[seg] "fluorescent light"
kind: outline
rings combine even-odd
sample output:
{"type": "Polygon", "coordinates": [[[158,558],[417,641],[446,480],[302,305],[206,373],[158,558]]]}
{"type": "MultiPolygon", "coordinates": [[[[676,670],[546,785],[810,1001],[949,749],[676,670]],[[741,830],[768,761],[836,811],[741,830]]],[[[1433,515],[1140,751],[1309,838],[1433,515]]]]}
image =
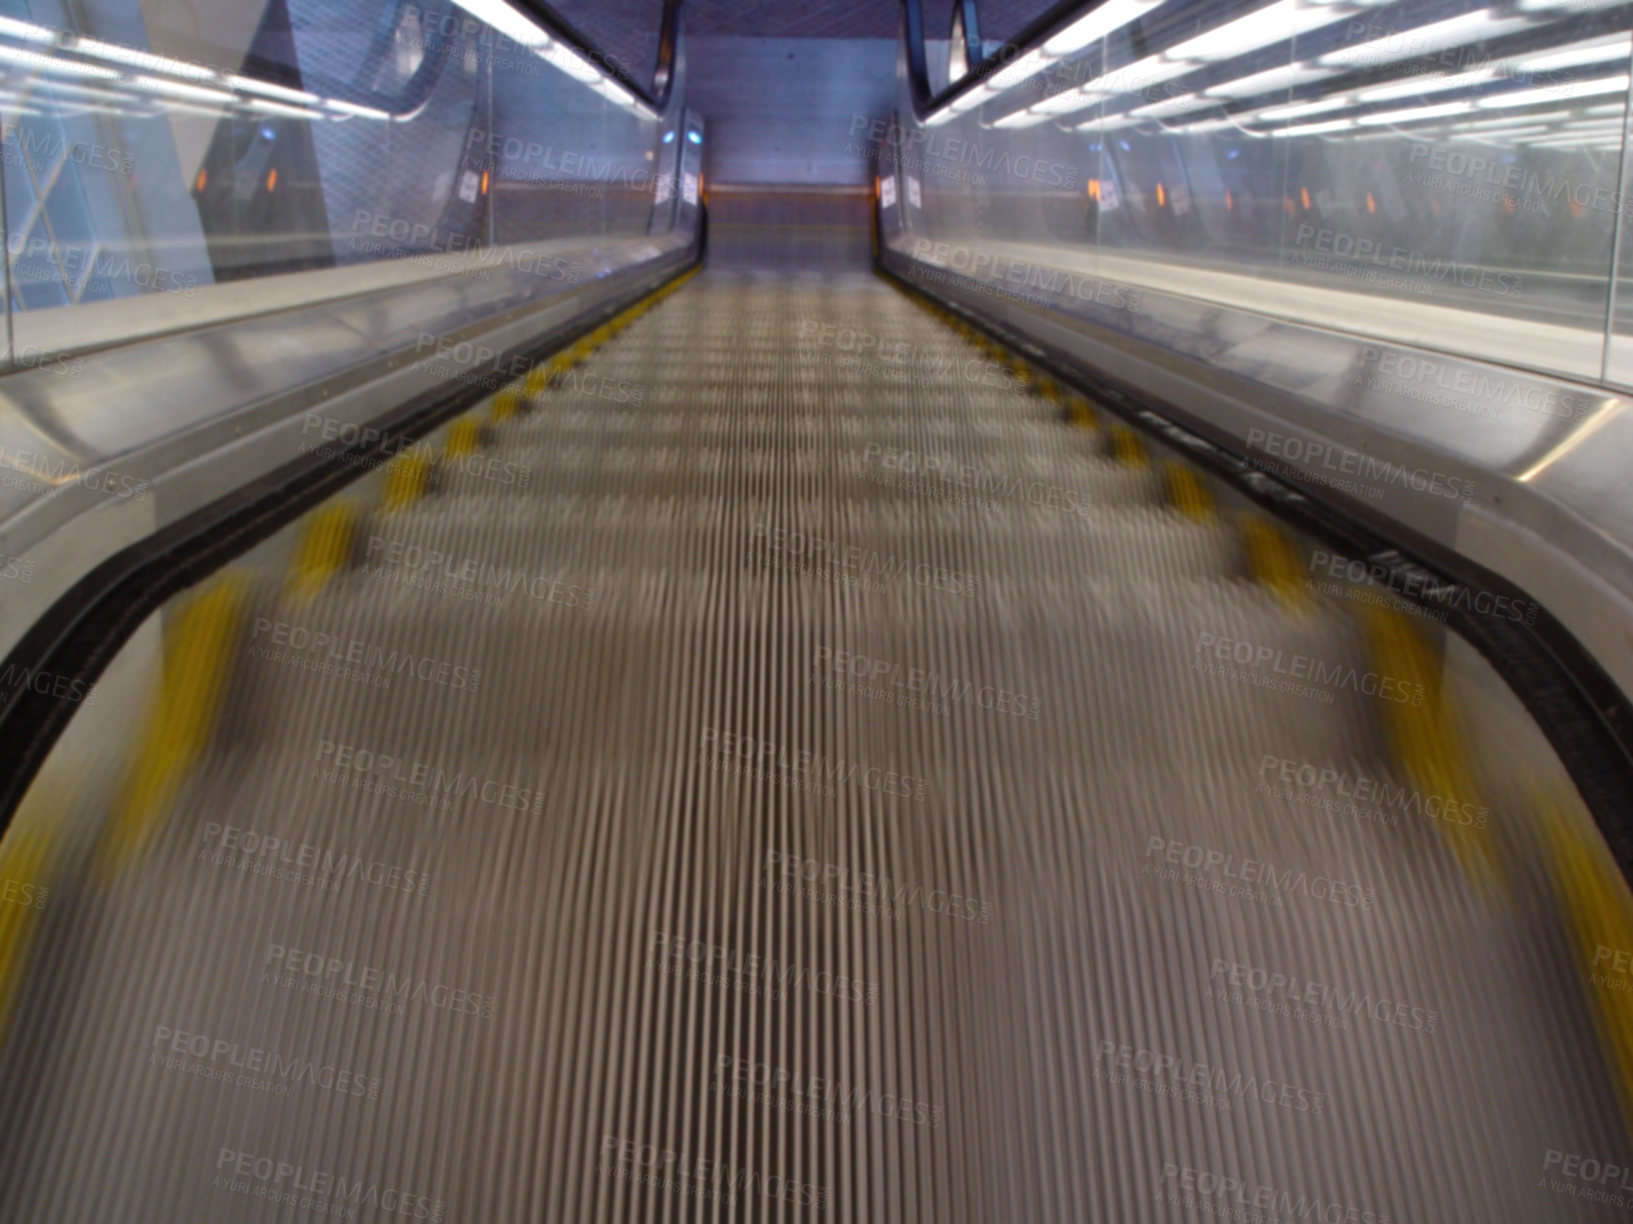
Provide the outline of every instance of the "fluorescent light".
{"type": "Polygon", "coordinates": [[[1489,67],[1452,76],[1413,77],[1407,80],[1362,91],[1357,96],[1360,101],[1368,103],[1422,95],[1456,89],[1467,88],[1496,79],[1497,73],[1489,67]]]}
{"type": "MultiPolygon", "coordinates": [[[[1510,139],[1518,136],[1536,134],[1551,130],[1548,125],[1523,125],[1523,126],[1488,129],[1465,135],[1469,139],[1492,140],[1510,139]]],[[[1455,139],[1465,136],[1459,128],[1453,127],[1447,134],[1447,138],[1455,139]]]]}
{"type": "Polygon", "coordinates": [[[1466,122],[1455,125],[1457,130],[1468,129],[1476,130],[1494,128],[1502,128],[1520,124],[1530,125],[1574,117],[1575,112],[1564,110],[1537,115],[1507,116],[1466,122]]]}
{"type": "Polygon", "coordinates": [[[1052,56],[1065,57],[1110,33],[1132,22],[1161,3],[1163,0],[1108,0],[1043,44],[1043,51],[1052,56]]]}
{"type": "Polygon", "coordinates": [[[453,0],[456,5],[500,32],[510,37],[523,46],[536,51],[550,45],[553,41],[544,31],[522,13],[503,0],[453,0]]]}
{"type": "Polygon", "coordinates": [[[1032,114],[1047,115],[1070,113],[1109,99],[1115,95],[1080,88],[1056,95],[1042,102],[1027,108],[1032,114]]]}
{"type": "Polygon", "coordinates": [[[1139,117],[1155,117],[1181,114],[1216,105],[1209,100],[1195,93],[1147,105],[1131,110],[1128,114],[1139,117]]]}
{"type": "Polygon", "coordinates": [[[1359,117],[1356,122],[1364,126],[1373,126],[1387,124],[1396,125],[1451,115],[1467,113],[1472,109],[1467,101],[1458,101],[1427,106],[1395,110],[1359,117]]]}
{"type": "Polygon", "coordinates": [[[1029,127],[1049,121],[1051,115],[1047,113],[1038,114],[1026,110],[1022,110],[1006,116],[996,121],[991,125],[995,128],[1003,128],[1008,129],[1029,127]]]}
{"type": "Polygon", "coordinates": [[[1287,127],[1274,130],[1269,134],[1275,137],[1287,137],[1318,134],[1327,132],[1352,129],[1357,125],[1354,119],[1338,119],[1324,122],[1287,127]]]}
{"type": "Polygon", "coordinates": [[[1523,138],[1521,142],[1529,146],[1570,147],[1599,146],[1620,147],[1620,135],[1588,132],[1564,133],[1555,132],[1547,134],[1523,138]]]}
{"type": "Polygon", "coordinates": [[[1190,62],[1175,62],[1164,55],[1154,55],[1111,71],[1083,86],[1085,92],[1092,90],[1115,94],[1136,92],[1191,71],[1200,65],[1190,62]]]}
{"type": "Polygon", "coordinates": [[[1332,23],[1348,12],[1343,6],[1307,4],[1302,0],[1278,0],[1268,6],[1197,36],[1170,49],[1167,54],[1172,57],[1214,62],[1233,58],[1244,53],[1288,41],[1308,31],[1332,23]]]}
{"type": "Polygon", "coordinates": [[[1610,7],[1620,7],[1626,0],[1520,0],[1517,6],[1520,11],[1529,12],[1569,9],[1575,12],[1581,12],[1610,7]]]}
{"type": "Polygon", "coordinates": [[[1626,107],[1625,103],[1620,102],[1616,103],[1604,104],[1586,108],[1581,113],[1587,116],[1610,115],[1621,115],[1625,113],[1626,107]]]}
{"type": "Polygon", "coordinates": [[[1519,73],[1532,73],[1621,59],[1626,61],[1633,52],[1633,40],[1625,33],[1574,44],[1533,57],[1520,60],[1516,67],[1519,73]]]}
{"type": "Polygon", "coordinates": [[[361,106],[335,99],[324,99],[324,106],[345,115],[378,120],[391,120],[391,113],[375,108],[361,106]]]}
{"type": "Polygon", "coordinates": [[[0,46],[0,60],[43,71],[100,80],[117,80],[121,74],[111,69],[79,61],[22,49],[0,46]]]}
{"type": "Polygon", "coordinates": [[[1617,76],[1546,87],[1516,91],[1494,95],[1480,99],[1477,104],[1480,108],[1505,108],[1540,104],[1577,97],[1593,96],[1606,93],[1626,92],[1630,79],[1628,73],[1617,76]]]}
{"type": "Polygon", "coordinates": [[[77,37],[64,43],[65,48],[114,62],[126,64],[152,72],[160,72],[193,80],[212,81],[219,79],[220,74],[208,67],[101,40],[77,37]]]}
{"type": "Polygon", "coordinates": [[[1336,67],[1376,66],[1413,58],[1451,47],[1460,47],[1478,43],[1533,24],[1530,18],[1497,18],[1495,9],[1486,9],[1423,26],[1397,32],[1365,43],[1328,53],[1319,57],[1319,63],[1336,67]]]}
{"type": "Polygon", "coordinates": [[[1186,124],[1175,129],[1175,134],[1188,135],[1205,133],[1233,127],[1243,137],[1259,138],[1262,134],[1249,131],[1241,127],[1240,117],[1227,116],[1222,118],[1191,124],[1186,124]]]}
{"type": "Polygon", "coordinates": [[[955,113],[961,113],[982,105],[997,95],[998,91],[991,88],[989,84],[984,83],[962,95],[949,104],[949,109],[955,113]]]}
{"type": "Polygon", "coordinates": [[[55,41],[56,35],[54,31],[45,27],[7,17],[0,16],[0,34],[24,41],[45,43],[49,44],[55,41]]]}
{"type": "Polygon", "coordinates": [[[257,112],[309,120],[318,116],[312,111],[301,107],[291,106],[269,100],[253,99],[246,103],[257,112]]]}
{"type": "Polygon", "coordinates": [[[134,87],[138,90],[162,95],[229,105],[237,100],[228,91],[165,80],[150,76],[142,75],[135,78],[134,87]]]}
{"type": "Polygon", "coordinates": [[[1305,64],[1293,64],[1264,71],[1208,88],[1205,92],[1212,97],[1248,97],[1290,88],[1332,76],[1333,70],[1305,64]]]}
{"type": "Polygon", "coordinates": [[[226,78],[227,82],[235,89],[286,101],[310,104],[322,100],[316,95],[248,77],[233,75],[226,78]]]}
{"type": "Polygon", "coordinates": [[[1258,111],[1254,117],[1255,121],[1275,121],[1298,118],[1354,105],[1354,100],[1347,95],[1309,102],[1277,106],[1258,111]]]}
{"type": "Polygon", "coordinates": [[[994,91],[1002,92],[1037,74],[1058,57],[1047,53],[1042,48],[1035,48],[986,79],[984,83],[994,91]]]}
{"type": "Polygon", "coordinates": [[[1140,121],[1124,114],[1096,118],[1077,126],[1076,131],[1096,131],[1107,132],[1137,125],[1140,121]]]}
{"type": "Polygon", "coordinates": [[[926,126],[937,126],[980,106],[993,97],[995,93],[982,84],[961,95],[944,108],[925,120],[926,126]]]}

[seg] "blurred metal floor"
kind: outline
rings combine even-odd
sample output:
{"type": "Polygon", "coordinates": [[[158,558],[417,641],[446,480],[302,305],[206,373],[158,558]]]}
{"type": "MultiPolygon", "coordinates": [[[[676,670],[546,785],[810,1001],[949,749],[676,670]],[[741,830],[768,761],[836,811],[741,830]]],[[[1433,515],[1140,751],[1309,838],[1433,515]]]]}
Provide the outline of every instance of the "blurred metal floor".
{"type": "Polygon", "coordinates": [[[1131,438],[1062,419],[1060,404],[1017,385],[1006,366],[878,278],[841,269],[775,269],[726,258],[521,404],[448,443],[482,457],[374,510],[328,511],[348,532],[347,561],[315,594],[292,592],[283,569],[246,567],[229,628],[219,723],[149,847],[87,837],[66,855],[18,982],[1,1062],[0,1200],[14,1221],[623,1220],[1510,1222],[1619,1219],[1623,1210],[1550,1191],[1542,1162],[1551,1150],[1633,1162],[1543,865],[1526,851],[1522,795],[1486,779],[1499,880],[1424,812],[1318,797],[1284,784],[1284,762],[1412,789],[1387,749],[1386,704],[1343,682],[1289,693],[1218,659],[1218,642],[1260,644],[1363,677],[1381,668],[1353,604],[1266,584],[1232,512],[1171,506],[1174,478],[1131,438]]]}

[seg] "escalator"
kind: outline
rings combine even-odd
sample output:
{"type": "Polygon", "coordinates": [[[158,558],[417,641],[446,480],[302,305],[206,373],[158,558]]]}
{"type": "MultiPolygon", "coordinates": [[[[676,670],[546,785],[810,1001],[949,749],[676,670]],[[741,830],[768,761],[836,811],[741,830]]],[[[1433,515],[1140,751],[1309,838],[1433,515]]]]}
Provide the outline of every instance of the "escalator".
{"type": "MultiPolygon", "coordinates": [[[[1530,1169],[1562,1145],[1626,1166],[1618,1087],[1599,1061],[1595,1010],[1573,973],[1575,926],[1555,902],[1554,848],[1529,815],[1543,794],[1565,820],[1585,820],[1544,740],[1479,659],[1452,640],[1449,673],[1431,663],[1424,620],[1317,589],[1297,534],[948,313],[859,268],[734,256],[727,213],[709,267],[630,309],[180,599],[165,627],[164,678],[119,755],[65,740],[13,824],[12,848],[55,829],[49,904],[9,929],[2,1193],[13,1220],[391,1218],[449,1219],[1538,1219],[1501,1170],[1530,1169]],[[1524,769],[1474,770],[1496,740],[1524,769]]],[[[1552,1194],[1549,1219],[1606,1219],[1597,1205],[1552,1194]]]]}
{"type": "MultiPolygon", "coordinates": [[[[1385,167],[1396,125],[1461,122],[1448,101],[1402,119],[1402,60],[1338,48],[1333,14],[1286,1],[1246,15],[1180,0],[992,12],[1012,46],[981,38],[975,0],[955,4],[946,43],[904,2],[894,119],[847,115],[867,184],[707,181],[704,166],[796,165],[785,148],[687,108],[678,0],[645,15],[568,4],[235,3],[219,30],[116,6],[54,26],[0,16],[0,75],[65,134],[54,171],[3,178],[10,238],[83,223],[99,252],[156,251],[207,274],[186,298],[129,288],[62,306],[8,297],[0,439],[0,1220],[26,1222],[938,1221],[948,1224],[1526,1224],[1623,1220],[1633,1202],[1633,685],[1633,536],[1616,499],[1633,400],[1616,388],[1613,295],[1545,332],[1548,294],[1487,303],[1452,230],[1512,236],[1471,210],[1443,225],[1436,196],[1339,192],[1385,167]],[[1267,237],[1338,222],[1411,245],[1413,276],[1346,287],[1267,237]],[[123,122],[144,171],[108,184],[68,156],[76,139],[123,122]],[[1303,90],[1318,131],[1250,143],[1279,116],[1251,91],[1303,90]],[[1289,14],[1334,45],[1288,79],[1273,59],[1289,14]],[[231,150],[249,136],[287,160],[241,176],[255,208],[231,207],[231,150]],[[1148,101],[1140,73],[1194,74],[1195,94],[1148,101]],[[1203,25],[1246,49],[1236,67],[1195,44],[1203,25]],[[1488,329],[1448,349],[1448,328],[1479,316],[1488,329]]],[[[1633,51],[1621,14],[1463,15],[1450,38],[1591,68],[1633,51]]],[[[1611,140],[1591,80],[1543,160],[1559,167],[1611,140]]],[[[1537,111],[1531,81],[1475,71],[1425,91],[1494,90],[1489,110],[1537,111]]],[[[68,268],[74,243],[35,237],[26,258],[68,268]]],[[[1600,217],[1553,239],[1589,261],[1600,217]]]]}

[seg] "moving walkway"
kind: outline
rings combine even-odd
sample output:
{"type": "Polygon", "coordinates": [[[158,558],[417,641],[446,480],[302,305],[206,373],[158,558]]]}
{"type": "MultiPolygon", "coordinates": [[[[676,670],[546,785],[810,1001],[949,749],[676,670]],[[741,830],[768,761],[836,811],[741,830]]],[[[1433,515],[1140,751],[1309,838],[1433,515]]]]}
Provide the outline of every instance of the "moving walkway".
{"type": "MultiPolygon", "coordinates": [[[[913,246],[934,194],[898,174],[864,194],[759,193],[699,182],[705,123],[656,90],[638,129],[673,166],[617,226],[535,244],[530,262],[439,248],[362,269],[413,280],[84,353],[84,380],[36,367],[12,374],[7,427],[89,447],[107,427],[63,412],[122,386],[157,404],[180,394],[163,369],[200,370],[193,415],[100,461],[132,486],[63,479],[80,513],[33,498],[9,519],[18,554],[3,730],[14,771],[0,919],[0,1189],[15,1220],[177,1219],[1608,1220],[1626,1210],[1633,1072],[1622,748],[1615,654],[1595,648],[1615,613],[1574,578],[1527,591],[1517,577],[1554,561],[1489,555],[1530,506],[1464,454],[1419,463],[1429,435],[1294,416],[1269,323],[1218,317],[1212,375],[1161,330],[1207,312],[1148,285],[1066,306],[913,246]],[[1233,413],[1254,410],[1305,446],[1232,445],[1233,413]],[[1323,428],[1375,460],[1322,480],[1323,428]],[[1254,339],[1263,398],[1229,408],[1254,339]],[[1138,316],[1115,336],[1094,311],[1138,316]]],[[[570,24],[542,14],[536,32],[598,64],[570,24]]],[[[1587,385],[1606,432],[1614,437],[1618,392],[1587,385]]],[[[1604,526],[1578,515],[1556,538],[1563,548],[1604,526]]]]}

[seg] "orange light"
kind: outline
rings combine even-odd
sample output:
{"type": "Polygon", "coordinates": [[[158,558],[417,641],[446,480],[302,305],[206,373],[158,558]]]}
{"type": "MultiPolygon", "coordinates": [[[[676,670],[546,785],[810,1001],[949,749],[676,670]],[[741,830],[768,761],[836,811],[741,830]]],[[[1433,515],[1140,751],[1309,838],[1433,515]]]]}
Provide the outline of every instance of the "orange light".
{"type": "Polygon", "coordinates": [[[880,195],[880,180],[878,176],[875,176],[874,183],[874,197],[877,201],[880,195]]]}
{"type": "Polygon", "coordinates": [[[1233,195],[1231,190],[1227,188],[1225,195],[1225,200],[1228,211],[1233,211],[1233,195]]]}
{"type": "Polygon", "coordinates": [[[1300,199],[1304,209],[1307,211],[1310,209],[1310,200],[1307,188],[1300,188],[1300,199]]]}
{"type": "Polygon", "coordinates": [[[278,175],[276,166],[268,170],[266,181],[266,189],[270,192],[274,191],[276,186],[278,175]]]}
{"type": "Polygon", "coordinates": [[[1374,196],[1371,192],[1367,192],[1365,197],[1367,212],[1372,215],[1376,210],[1376,204],[1374,196]]]}
{"type": "Polygon", "coordinates": [[[483,195],[487,194],[489,186],[489,172],[484,170],[481,177],[480,190],[483,195]]]}
{"type": "Polygon", "coordinates": [[[1504,194],[1501,198],[1504,209],[1507,215],[1512,215],[1515,213],[1515,204],[1511,195],[1504,194]]]}
{"type": "Polygon", "coordinates": [[[1291,215],[1295,210],[1295,204],[1292,198],[1284,195],[1284,209],[1287,214],[1291,215]]]}
{"type": "Polygon", "coordinates": [[[1101,199],[1101,190],[1098,178],[1092,178],[1087,181],[1087,191],[1088,197],[1097,201],[1101,199]]]}
{"type": "Polygon", "coordinates": [[[1569,209],[1571,216],[1575,219],[1579,219],[1585,215],[1585,207],[1576,200],[1570,198],[1569,203],[1569,209]]]}
{"type": "Polygon", "coordinates": [[[207,170],[201,167],[196,178],[195,191],[201,193],[204,191],[207,181],[207,170]]]}
{"type": "Polygon", "coordinates": [[[705,203],[707,202],[705,176],[700,172],[698,178],[698,187],[700,199],[705,203]]]}
{"type": "Polygon", "coordinates": [[[1161,207],[1165,205],[1165,191],[1162,183],[1158,182],[1156,186],[1156,198],[1158,206],[1161,207]]]}

